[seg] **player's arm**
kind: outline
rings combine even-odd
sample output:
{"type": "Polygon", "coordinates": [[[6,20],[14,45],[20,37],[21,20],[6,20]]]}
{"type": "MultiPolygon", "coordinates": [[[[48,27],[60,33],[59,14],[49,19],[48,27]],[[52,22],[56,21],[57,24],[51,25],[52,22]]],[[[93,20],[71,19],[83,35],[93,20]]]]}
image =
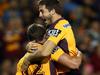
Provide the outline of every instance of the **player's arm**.
{"type": "Polygon", "coordinates": [[[82,59],[82,54],[79,50],[78,53],[78,55],[74,57],[69,56],[68,54],[64,52],[60,47],[57,51],[52,54],[51,55],[51,59],[61,64],[66,67],[73,69],[78,69],[81,63],[82,59]]]}
{"type": "Polygon", "coordinates": [[[63,54],[59,57],[58,62],[66,67],[68,67],[72,69],[79,69],[81,63],[82,57],[81,55],[76,57],[72,57],[65,53],[63,54]]]}
{"type": "MultiPolygon", "coordinates": [[[[35,50],[32,54],[32,56],[30,56],[29,55],[28,60],[34,59],[32,60],[34,61],[38,59],[43,59],[47,57],[51,54],[52,50],[57,46],[51,41],[47,40],[44,44],[45,45],[43,45],[36,43],[29,42],[29,48],[27,49],[31,50],[29,49],[35,50]]],[[[27,46],[28,46],[28,45],[27,44],[27,46]]]]}
{"type": "Polygon", "coordinates": [[[70,45],[69,49],[67,50],[69,50],[69,54],[72,56],[76,56],[77,55],[76,44],[75,46],[75,41],[71,27],[68,22],[64,23],[66,26],[65,28],[64,25],[60,24],[58,24],[58,26],[53,29],[49,32],[50,35],[46,42],[40,47],[37,48],[36,45],[38,44],[35,43],[31,44],[34,49],[39,49],[33,53],[33,57],[32,58],[36,59],[41,57],[45,58],[43,57],[48,57],[51,53],[54,48],[56,47],[60,40],[64,39],[65,35],[67,37],[68,41],[68,47],[70,45]],[[71,37],[69,36],[72,35],[71,37]],[[74,41],[74,45],[73,43],[74,41]]]}
{"type": "Polygon", "coordinates": [[[17,63],[17,73],[15,73],[20,75],[22,72],[25,72],[28,68],[31,62],[30,60],[28,60],[29,57],[32,57],[33,54],[32,53],[29,53],[28,52],[19,60],[19,62],[17,63]],[[20,74],[19,73],[20,73],[20,74]]]}
{"type": "Polygon", "coordinates": [[[36,48],[37,50],[33,53],[33,57],[31,58],[36,58],[36,59],[40,57],[44,57],[42,58],[47,57],[51,54],[51,53],[53,49],[57,46],[58,43],[66,33],[65,32],[58,29],[55,30],[56,35],[49,34],[52,36],[49,36],[49,37],[46,42],[42,45],[41,46],[37,43],[33,43],[31,42],[27,45],[30,49],[30,47],[35,50],[36,48]],[[31,43],[31,44],[30,45],[30,43],[31,43]],[[38,48],[38,46],[39,46],[39,47],[38,48]]]}

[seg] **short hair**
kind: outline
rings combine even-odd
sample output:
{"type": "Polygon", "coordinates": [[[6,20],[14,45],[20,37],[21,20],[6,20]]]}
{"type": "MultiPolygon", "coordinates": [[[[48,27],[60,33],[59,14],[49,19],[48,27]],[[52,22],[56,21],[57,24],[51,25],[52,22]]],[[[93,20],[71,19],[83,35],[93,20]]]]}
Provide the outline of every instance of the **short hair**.
{"type": "Polygon", "coordinates": [[[36,20],[32,21],[37,24],[40,24],[46,26],[46,25],[43,19],[38,17],[34,19],[36,20]]]}
{"type": "Polygon", "coordinates": [[[51,11],[53,9],[55,9],[56,13],[62,15],[62,9],[60,4],[58,0],[41,0],[39,4],[40,5],[45,5],[48,10],[51,11]]]}
{"type": "Polygon", "coordinates": [[[38,42],[38,41],[42,41],[45,33],[46,33],[46,27],[45,29],[44,25],[40,24],[33,23],[35,24],[32,24],[28,27],[27,34],[29,41],[33,41],[34,40],[38,42]]]}
{"type": "Polygon", "coordinates": [[[39,17],[39,11],[38,6],[40,5],[38,5],[40,0],[32,0],[33,2],[32,1],[32,6],[34,18],[39,17]]]}

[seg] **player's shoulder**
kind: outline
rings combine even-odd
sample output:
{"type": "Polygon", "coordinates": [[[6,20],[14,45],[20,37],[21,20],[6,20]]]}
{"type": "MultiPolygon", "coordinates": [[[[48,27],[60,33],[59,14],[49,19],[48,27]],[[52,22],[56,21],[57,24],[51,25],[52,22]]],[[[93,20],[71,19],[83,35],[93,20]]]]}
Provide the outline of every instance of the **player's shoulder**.
{"type": "Polygon", "coordinates": [[[59,21],[55,26],[55,28],[63,30],[62,29],[70,28],[71,26],[68,21],[69,20],[63,19],[59,21]]]}
{"type": "Polygon", "coordinates": [[[58,24],[63,23],[61,24],[66,24],[67,23],[68,24],[69,23],[68,20],[64,19],[63,19],[59,21],[58,24]]]}

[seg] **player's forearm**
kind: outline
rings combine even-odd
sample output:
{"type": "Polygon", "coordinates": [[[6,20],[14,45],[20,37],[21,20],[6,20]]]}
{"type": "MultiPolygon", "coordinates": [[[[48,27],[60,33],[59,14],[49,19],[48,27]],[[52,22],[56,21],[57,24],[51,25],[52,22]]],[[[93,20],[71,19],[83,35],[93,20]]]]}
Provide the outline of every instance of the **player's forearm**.
{"type": "Polygon", "coordinates": [[[48,40],[49,41],[47,41],[42,45],[41,45],[37,43],[32,43],[32,42],[27,46],[32,47],[29,49],[33,49],[36,50],[32,53],[33,54],[29,56],[30,61],[32,58],[34,60],[42,58],[42,59],[48,57],[52,52],[52,51],[56,45],[52,42],[48,40]]]}
{"type": "Polygon", "coordinates": [[[77,57],[73,57],[75,58],[69,56],[69,55],[65,53],[61,56],[60,57],[58,60],[58,62],[65,66],[70,68],[73,69],[78,69],[80,65],[81,61],[80,63],[81,60],[81,58],[80,56],[77,60],[77,57]]]}
{"type": "Polygon", "coordinates": [[[55,45],[51,42],[47,41],[47,42],[40,46],[39,44],[38,48],[33,47],[32,49],[38,49],[33,53],[32,57],[33,55],[33,58],[41,58],[39,57],[43,58],[48,57],[52,52],[52,51],[56,45],[55,45]]]}
{"type": "Polygon", "coordinates": [[[28,55],[26,54],[19,61],[17,65],[17,74],[19,74],[20,75],[23,71],[27,70],[27,68],[29,65],[30,64],[30,61],[27,60],[28,55]],[[26,65],[27,65],[27,66],[26,65]],[[19,73],[20,73],[20,74],[19,73]]]}
{"type": "Polygon", "coordinates": [[[42,61],[45,57],[42,56],[40,51],[37,50],[33,53],[28,53],[27,51],[27,54],[26,59],[31,62],[35,64],[37,61],[38,63],[42,61]]]}
{"type": "Polygon", "coordinates": [[[51,56],[52,50],[57,46],[51,41],[47,40],[43,45],[42,49],[41,54],[43,57],[48,57],[50,54],[51,56]]]}
{"type": "Polygon", "coordinates": [[[42,52],[40,51],[43,51],[43,46],[37,43],[29,42],[27,45],[27,55],[28,59],[27,57],[28,60],[33,60],[33,61],[40,58],[41,56],[43,58],[42,52]]]}
{"type": "Polygon", "coordinates": [[[72,63],[75,63],[77,67],[80,67],[82,60],[83,55],[79,50],[78,53],[76,57],[73,57],[72,61],[74,62],[72,63]]]}

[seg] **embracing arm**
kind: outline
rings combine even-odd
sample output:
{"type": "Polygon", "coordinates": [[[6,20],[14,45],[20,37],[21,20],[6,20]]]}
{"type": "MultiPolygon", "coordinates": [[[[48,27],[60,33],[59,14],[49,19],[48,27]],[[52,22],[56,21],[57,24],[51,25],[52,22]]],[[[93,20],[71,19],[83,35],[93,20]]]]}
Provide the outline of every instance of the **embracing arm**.
{"type": "Polygon", "coordinates": [[[82,54],[79,50],[78,53],[78,55],[77,56],[73,56],[73,57],[66,53],[60,48],[58,46],[58,49],[52,54],[51,55],[51,59],[66,67],[67,69],[67,67],[73,69],[78,69],[81,63],[82,59],[82,54]]]}
{"type": "Polygon", "coordinates": [[[65,66],[66,67],[68,67],[72,69],[78,69],[80,66],[82,59],[82,53],[80,52],[78,56],[74,57],[69,56],[67,53],[64,53],[59,57],[58,62],[59,63],[65,66]]]}
{"type": "Polygon", "coordinates": [[[53,49],[54,49],[56,45],[51,41],[47,40],[43,45],[36,43],[29,42],[27,46],[29,51],[27,52],[32,52],[32,51],[29,50],[33,50],[33,52],[31,56],[28,57],[29,60],[33,59],[34,60],[42,58],[42,59],[48,57],[51,53],[53,49]],[[35,51],[34,52],[34,50],[35,50],[35,51]]]}
{"type": "Polygon", "coordinates": [[[41,48],[41,55],[46,57],[50,55],[52,51],[56,46],[52,41],[48,40],[44,43],[43,48],[42,50],[41,48]]]}

